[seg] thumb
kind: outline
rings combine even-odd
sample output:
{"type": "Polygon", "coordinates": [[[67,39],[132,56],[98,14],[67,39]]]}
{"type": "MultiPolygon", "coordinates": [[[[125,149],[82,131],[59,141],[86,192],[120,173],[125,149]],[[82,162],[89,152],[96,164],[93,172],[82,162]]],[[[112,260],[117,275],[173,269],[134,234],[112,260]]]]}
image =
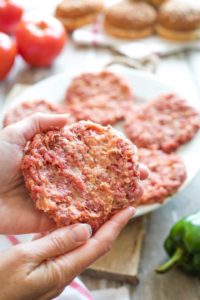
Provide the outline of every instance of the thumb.
{"type": "Polygon", "coordinates": [[[35,254],[38,257],[37,262],[41,263],[43,261],[54,257],[59,256],[71,251],[85,243],[92,235],[92,230],[89,224],[80,224],[82,223],[60,228],[41,238],[31,242],[31,246],[36,249],[35,254]]]}
{"type": "Polygon", "coordinates": [[[48,131],[48,130],[52,130],[61,128],[67,124],[69,120],[69,114],[52,114],[40,113],[36,113],[22,120],[12,125],[10,125],[6,127],[2,130],[3,139],[13,143],[17,144],[18,146],[25,147],[27,143],[35,134],[48,131]],[[7,137],[9,137],[9,141],[8,139],[7,137]]]}

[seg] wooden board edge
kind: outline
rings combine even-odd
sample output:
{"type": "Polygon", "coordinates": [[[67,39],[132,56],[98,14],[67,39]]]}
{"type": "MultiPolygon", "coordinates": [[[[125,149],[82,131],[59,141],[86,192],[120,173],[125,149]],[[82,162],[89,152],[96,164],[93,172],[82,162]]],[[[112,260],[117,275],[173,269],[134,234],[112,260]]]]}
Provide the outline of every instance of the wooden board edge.
{"type": "Polygon", "coordinates": [[[118,281],[122,283],[128,283],[133,285],[137,285],[139,282],[139,278],[136,276],[123,275],[118,273],[114,273],[103,271],[99,271],[97,272],[89,268],[85,270],[81,275],[87,275],[95,278],[102,279],[106,279],[110,281],[110,280],[114,281],[118,281]]]}

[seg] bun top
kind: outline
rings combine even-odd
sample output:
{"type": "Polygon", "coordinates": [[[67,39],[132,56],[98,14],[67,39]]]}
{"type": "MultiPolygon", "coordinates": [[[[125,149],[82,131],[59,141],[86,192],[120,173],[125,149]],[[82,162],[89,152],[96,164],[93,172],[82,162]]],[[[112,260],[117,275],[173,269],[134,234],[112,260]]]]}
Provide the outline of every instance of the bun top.
{"type": "Polygon", "coordinates": [[[88,14],[97,13],[103,8],[103,1],[101,0],[64,0],[57,6],[56,11],[56,16],[61,17],[65,17],[74,18],[83,16],[88,14]]]}
{"type": "Polygon", "coordinates": [[[193,30],[199,27],[200,27],[200,1],[198,0],[169,0],[162,5],[159,10],[158,20],[161,25],[169,29],[182,31],[193,30]]]}
{"type": "Polygon", "coordinates": [[[114,26],[127,29],[132,29],[141,30],[155,23],[157,15],[155,9],[150,5],[148,3],[142,2],[141,2],[122,1],[112,6],[108,9],[107,8],[105,19],[108,23],[114,26]]]}

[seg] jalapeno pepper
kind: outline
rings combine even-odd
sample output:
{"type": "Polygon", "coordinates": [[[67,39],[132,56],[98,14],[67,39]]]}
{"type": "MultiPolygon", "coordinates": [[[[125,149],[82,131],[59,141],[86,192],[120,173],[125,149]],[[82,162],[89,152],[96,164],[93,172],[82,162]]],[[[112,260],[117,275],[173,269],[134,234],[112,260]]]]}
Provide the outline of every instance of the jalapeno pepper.
{"type": "Polygon", "coordinates": [[[176,265],[186,272],[196,275],[200,275],[200,210],[199,212],[184,218],[179,221],[172,227],[169,235],[166,239],[164,243],[164,247],[170,258],[166,263],[159,267],[156,271],[159,273],[163,273],[167,271],[176,265]]]}

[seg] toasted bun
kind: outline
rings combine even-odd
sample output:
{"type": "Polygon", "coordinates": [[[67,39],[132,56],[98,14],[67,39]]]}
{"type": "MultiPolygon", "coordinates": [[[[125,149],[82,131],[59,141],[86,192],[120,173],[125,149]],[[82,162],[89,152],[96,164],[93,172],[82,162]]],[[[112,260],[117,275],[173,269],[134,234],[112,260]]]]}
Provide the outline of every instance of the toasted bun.
{"type": "Polygon", "coordinates": [[[104,25],[106,32],[114,36],[124,38],[141,38],[150,35],[152,32],[152,28],[156,20],[156,12],[154,8],[147,3],[143,2],[135,2],[123,1],[107,9],[105,16],[105,21],[104,25]]]}
{"type": "Polygon", "coordinates": [[[98,14],[96,13],[92,13],[94,14],[89,14],[85,16],[77,18],[65,18],[57,17],[62,23],[67,31],[73,31],[75,29],[83,26],[94,22],[96,19],[98,14]]]}
{"type": "Polygon", "coordinates": [[[168,29],[160,25],[157,25],[156,28],[157,33],[162,37],[169,40],[178,41],[176,42],[190,41],[195,40],[200,38],[200,31],[199,29],[187,31],[177,31],[168,29]]]}
{"type": "Polygon", "coordinates": [[[104,24],[104,28],[107,34],[112,35],[112,36],[124,39],[140,39],[148,36],[152,34],[153,32],[153,27],[151,27],[141,30],[130,30],[118,28],[116,27],[111,25],[105,21],[104,24]]]}
{"type": "Polygon", "coordinates": [[[71,31],[75,29],[90,23],[94,22],[98,14],[103,8],[103,1],[101,0],[63,0],[57,7],[55,12],[55,16],[61,21],[66,29],[66,30],[71,31]]]}
{"type": "Polygon", "coordinates": [[[184,0],[169,0],[162,5],[159,10],[158,17],[158,22],[160,26],[173,31],[191,31],[195,30],[200,27],[200,1],[184,0]]]}
{"type": "Polygon", "coordinates": [[[66,18],[77,18],[92,14],[97,13],[103,8],[103,1],[101,0],[64,0],[57,6],[56,11],[56,13],[55,13],[57,17],[66,18]]]}

